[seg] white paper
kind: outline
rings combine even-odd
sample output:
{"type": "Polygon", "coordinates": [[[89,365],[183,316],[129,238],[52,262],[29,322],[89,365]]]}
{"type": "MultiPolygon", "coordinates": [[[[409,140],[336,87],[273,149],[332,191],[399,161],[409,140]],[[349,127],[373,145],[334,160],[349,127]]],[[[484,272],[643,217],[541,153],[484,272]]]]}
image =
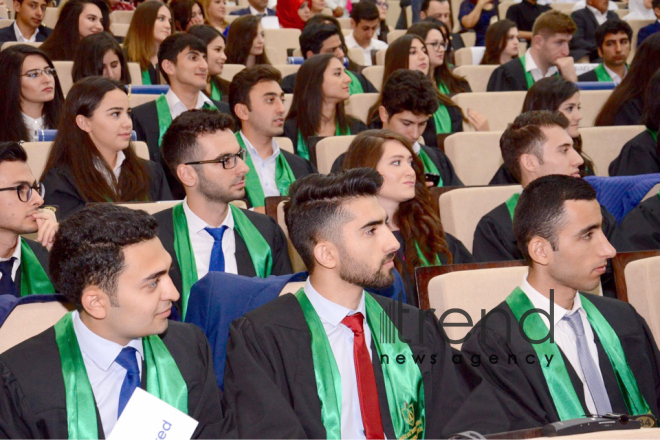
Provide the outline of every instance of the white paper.
{"type": "Polygon", "coordinates": [[[128,402],[110,435],[107,440],[122,440],[130,438],[170,440],[190,440],[199,422],[165,402],[159,399],[140,388],[137,388],[128,402]]]}

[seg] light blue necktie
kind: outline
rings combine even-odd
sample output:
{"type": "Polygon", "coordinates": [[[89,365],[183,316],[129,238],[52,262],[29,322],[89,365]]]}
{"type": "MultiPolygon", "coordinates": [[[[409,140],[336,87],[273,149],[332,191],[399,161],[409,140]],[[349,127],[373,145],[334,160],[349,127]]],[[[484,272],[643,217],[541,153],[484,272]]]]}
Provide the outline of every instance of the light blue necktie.
{"type": "Polygon", "coordinates": [[[578,357],[579,361],[587,387],[594,401],[596,409],[597,415],[604,415],[612,412],[611,404],[600,372],[589,350],[582,320],[578,311],[569,315],[565,315],[562,319],[568,322],[576,336],[578,357]]]}
{"type": "Polygon", "coordinates": [[[216,271],[225,272],[225,261],[222,246],[222,240],[224,233],[228,227],[224,225],[218,228],[214,228],[206,227],[205,229],[214,239],[209,267],[209,271],[216,271]]]}
{"type": "Polygon", "coordinates": [[[124,347],[114,361],[127,370],[127,373],[121,387],[118,406],[118,419],[136,388],[140,387],[140,374],[136,356],[137,350],[132,347],[124,347]]]}

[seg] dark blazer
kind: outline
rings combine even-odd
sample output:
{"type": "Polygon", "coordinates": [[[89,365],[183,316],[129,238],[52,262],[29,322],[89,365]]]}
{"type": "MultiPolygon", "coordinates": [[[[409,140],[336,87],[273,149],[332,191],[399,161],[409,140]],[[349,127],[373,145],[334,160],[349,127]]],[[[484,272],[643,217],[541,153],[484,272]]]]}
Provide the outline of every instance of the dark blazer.
{"type": "MultiPolygon", "coordinates": [[[[588,54],[590,62],[600,62],[601,59],[598,55],[595,37],[595,32],[599,25],[593,13],[586,7],[572,13],[571,17],[577,26],[577,30],[570,42],[570,55],[576,61],[588,54]]],[[[612,11],[607,11],[607,20],[619,20],[618,15],[612,11]]]]}
{"type": "MultiPolygon", "coordinates": [[[[63,220],[72,214],[83,208],[87,203],[80,194],[68,168],[53,168],[46,174],[42,180],[46,188],[45,205],[56,205],[58,208],[56,213],[59,221],[63,220]]],[[[164,175],[161,165],[152,161],[147,161],[139,159],[145,163],[150,179],[149,197],[151,201],[155,201],[172,200],[172,195],[164,175]]]]}
{"type": "MultiPolygon", "coordinates": [[[[365,76],[360,73],[356,72],[352,72],[358,79],[363,89],[364,93],[379,93],[377,89],[373,85],[365,76]]],[[[295,81],[297,73],[293,73],[283,78],[281,85],[281,87],[284,93],[294,93],[295,81]]]]}
{"type": "Polygon", "coordinates": [[[621,232],[626,239],[631,243],[635,250],[660,250],[660,197],[653,196],[641,203],[626,215],[622,221],[620,227],[621,232]]]}
{"type": "Polygon", "coordinates": [[[587,72],[578,76],[578,82],[595,82],[599,81],[595,71],[591,70],[587,72]]]}
{"type": "MultiPolygon", "coordinates": [[[[503,302],[486,315],[487,322],[480,321],[468,335],[462,349],[467,356],[480,355],[482,360],[481,370],[489,381],[517,402],[519,406],[507,406],[515,411],[511,415],[516,424],[511,429],[537,428],[560,420],[538,359],[532,364],[525,362],[526,356],[536,356],[534,349],[518,329],[517,321],[507,303],[503,302]],[[496,364],[483,361],[494,354],[501,360],[496,364]],[[510,355],[517,357],[517,364],[508,361],[510,355]]],[[[631,305],[614,299],[585,294],[603,315],[620,339],[626,358],[640,390],[653,413],[657,418],[660,399],[660,354],[647,324],[631,305]]],[[[601,371],[614,413],[628,413],[611,364],[598,337],[594,332],[601,371]]],[[[572,366],[560,349],[568,373],[583,408],[587,414],[583,385],[572,366]]]]}
{"type": "Polygon", "coordinates": [[[655,22],[640,29],[638,35],[638,42],[637,47],[639,47],[647,37],[655,33],[660,32],[660,24],[657,20],[655,22]]]}
{"type": "MultiPolygon", "coordinates": [[[[228,15],[240,15],[238,16],[246,15],[250,15],[251,13],[249,7],[241,9],[233,11],[228,15]]],[[[266,8],[266,15],[269,16],[275,16],[277,15],[275,10],[268,8],[266,8]]]]}
{"type": "Polygon", "coordinates": [[[660,173],[660,159],[658,156],[658,148],[657,143],[648,131],[644,131],[627,142],[623,147],[619,155],[609,165],[608,172],[610,176],[618,176],[660,173]]]}
{"type": "Polygon", "coordinates": [[[643,109],[644,103],[642,96],[637,98],[630,99],[623,103],[622,103],[614,117],[613,121],[611,125],[615,126],[620,125],[641,125],[640,121],[643,109]]]}
{"type": "MultiPolygon", "coordinates": [[[[47,249],[41,245],[41,243],[31,240],[23,238],[23,239],[34,253],[37,259],[43,268],[46,273],[50,279],[49,266],[49,254],[47,249]]],[[[16,273],[14,281],[17,287],[17,291],[20,297],[21,281],[21,272],[20,266],[16,273]]],[[[31,292],[34,293],[44,293],[42,292],[31,292]]]]}
{"type": "MultiPolygon", "coordinates": [[[[297,122],[297,118],[286,119],[284,126],[284,136],[288,137],[292,142],[295,150],[297,153],[298,131],[297,122]]],[[[349,115],[347,115],[349,126],[350,134],[355,135],[367,129],[367,126],[360,120],[349,115]]]]}
{"type": "MultiPolygon", "coordinates": [[[[52,327],[42,333],[31,338],[0,355],[0,375],[3,383],[0,392],[0,438],[68,438],[66,401],[60,354],[55,341],[55,333],[52,327]]],[[[188,414],[199,422],[192,438],[228,438],[236,436],[234,422],[230,413],[222,405],[213,370],[212,356],[208,342],[200,329],[193,325],[170,321],[168,330],[160,336],[176,363],[188,387],[188,414]]],[[[102,423],[97,409],[98,438],[104,438],[102,423]]],[[[141,388],[146,389],[146,369],[143,363],[141,388]]]]}
{"type": "MultiPolygon", "coordinates": [[[[17,41],[15,32],[13,24],[0,30],[0,43],[9,42],[13,42],[17,41]]],[[[44,42],[51,33],[52,29],[47,27],[41,24],[38,28],[39,31],[36,37],[36,42],[44,42]]]]}
{"type": "Polygon", "coordinates": [[[526,78],[525,71],[519,58],[515,58],[506,63],[501,65],[494,70],[489,79],[487,87],[487,91],[527,91],[528,89],[526,78]]]}
{"type": "Polygon", "coordinates": [[[282,154],[289,165],[296,179],[299,179],[306,176],[310,174],[317,173],[316,167],[307,160],[302,157],[284,150],[280,149],[280,153],[282,154]]]}
{"type": "MultiPolygon", "coordinates": [[[[279,225],[271,217],[248,210],[242,210],[268,243],[270,245],[273,259],[272,275],[284,275],[293,273],[288,251],[287,239],[279,225]]],[[[181,271],[174,248],[174,228],[172,214],[173,209],[167,209],[154,215],[159,225],[158,236],[164,247],[171,254],[173,261],[170,276],[178,290],[182,291],[182,278],[181,271]]],[[[236,250],[235,255],[237,263],[238,274],[250,277],[256,276],[254,266],[243,238],[234,229],[234,235],[236,243],[236,250]]],[[[179,301],[176,306],[181,306],[179,301]]]]}

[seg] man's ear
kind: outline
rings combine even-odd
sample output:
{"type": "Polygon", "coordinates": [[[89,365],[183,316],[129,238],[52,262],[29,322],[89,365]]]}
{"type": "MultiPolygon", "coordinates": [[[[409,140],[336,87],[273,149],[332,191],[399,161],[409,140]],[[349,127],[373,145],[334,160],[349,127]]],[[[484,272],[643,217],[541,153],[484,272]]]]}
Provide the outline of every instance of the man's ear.
{"type": "Polygon", "coordinates": [[[179,164],[176,169],[177,176],[181,182],[184,187],[194,187],[198,181],[198,177],[197,172],[192,165],[179,164]]]}
{"type": "Polygon", "coordinates": [[[109,306],[111,307],[109,296],[98,286],[87,286],[83,291],[81,297],[81,301],[83,309],[90,316],[98,320],[104,319],[107,315],[109,306]]]}
{"type": "Polygon", "coordinates": [[[521,171],[524,171],[528,173],[532,173],[536,172],[536,170],[539,164],[538,158],[532,154],[522,154],[519,160],[521,171]]]}
{"type": "Polygon", "coordinates": [[[603,52],[601,48],[602,47],[597,47],[597,51],[599,58],[603,58],[603,52]]]}
{"type": "Polygon", "coordinates": [[[541,46],[542,46],[544,40],[543,36],[536,34],[538,35],[533,36],[532,41],[532,46],[537,48],[541,46]]]}
{"type": "Polygon", "coordinates": [[[334,269],[338,266],[339,262],[338,251],[336,247],[333,243],[326,241],[321,241],[316,244],[313,251],[316,264],[330,270],[334,269]]]}
{"type": "Polygon", "coordinates": [[[357,24],[354,19],[350,18],[352,19],[350,19],[351,29],[356,29],[357,25],[357,24]]]}
{"type": "Polygon", "coordinates": [[[389,122],[389,115],[385,107],[381,105],[380,107],[379,105],[378,111],[380,119],[383,124],[388,124],[389,122]]]}
{"type": "Polygon", "coordinates": [[[304,55],[305,59],[307,59],[315,55],[311,50],[308,50],[304,55]]]}
{"type": "Polygon", "coordinates": [[[549,241],[544,238],[538,236],[534,236],[528,244],[527,249],[531,259],[535,263],[543,266],[547,266],[552,260],[553,256],[553,251],[552,246],[549,241]]]}
{"type": "Polygon", "coordinates": [[[171,76],[175,74],[176,64],[173,62],[169,60],[165,59],[161,63],[163,71],[166,73],[169,78],[171,78],[171,76]]]}
{"type": "Polygon", "coordinates": [[[249,116],[249,110],[247,105],[245,104],[239,103],[234,106],[234,111],[236,115],[241,121],[245,121],[248,120],[249,116]]]}

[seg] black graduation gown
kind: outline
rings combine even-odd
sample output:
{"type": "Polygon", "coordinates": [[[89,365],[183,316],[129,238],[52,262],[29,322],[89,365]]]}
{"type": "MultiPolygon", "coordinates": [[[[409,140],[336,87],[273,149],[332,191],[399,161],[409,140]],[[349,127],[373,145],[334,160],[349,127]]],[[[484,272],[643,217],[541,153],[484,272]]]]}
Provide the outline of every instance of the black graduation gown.
{"type": "MultiPolygon", "coordinates": [[[[284,93],[290,94],[294,94],[295,80],[298,73],[292,73],[283,78],[281,83],[281,87],[284,93]]],[[[373,85],[365,76],[360,73],[353,71],[350,72],[356,76],[360,83],[362,87],[364,93],[380,93],[373,85]]]]}
{"type": "MultiPolygon", "coordinates": [[[[275,220],[268,216],[247,210],[241,210],[255,226],[270,246],[273,258],[272,275],[284,275],[293,273],[288,251],[288,244],[284,233],[275,220]]],[[[158,236],[164,247],[170,254],[173,260],[170,276],[174,284],[181,293],[182,289],[182,278],[181,271],[174,248],[174,228],[172,215],[173,209],[167,209],[154,215],[159,225],[158,236]]],[[[234,229],[236,248],[235,256],[237,263],[238,274],[250,277],[256,277],[256,272],[244,240],[234,229]]],[[[181,299],[176,304],[180,310],[181,299]]]]}
{"type": "MultiPolygon", "coordinates": [[[[0,375],[2,382],[0,393],[0,438],[68,438],[68,434],[65,391],[60,356],[55,340],[55,333],[53,327],[44,332],[16,346],[0,355],[0,375]]],[[[188,414],[200,422],[192,438],[228,438],[237,436],[231,413],[224,408],[215,380],[210,347],[202,331],[194,325],[170,321],[168,330],[161,337],[176,363],[188,387],[188,414]]],[[[96,408],[99,439],[104,437],[101,420],[96,408]]],[[[143,362],[141,387],[146,390],[146,368],[143,362]]]]}
{"type": "Polygon", "coordinates": [[[502,164],[489,183],[489,185],[515,185],[520,183],[513,175],[508,169],[505,164],[502,164]]]}
{"type": "Polygon", "coordinates": [[[595,70],[591,70],[587,72],[578,76],[578,82],[598,82],[599,80],[596,74],[595,70]]]}
{"type": "Polygon", "coordinates": [[[308,175],[318,172],[315,166],[311,162],[306,159],[302,157],[284,150],[280,149],[280,153],[282,154],[289,165],[296,179],[299,179],[308,175]]]}
{"type": "MultiPolygon", "coordinates": [[[[321,409],[314,372],[309,329],[297,299],[291,294],[286,294],[250,312],[233,322],[230,328],[225,375],[225,398],[237,416],[238,436],[244,438],[328,438],[322,422],[321,409]]],[[[466,362],[452,363],[452,355],[457,354],[441,336],[436,317],[430,312],[422,313],[418,309],[375,295],[376,299],[405,338],[409,340],[413,356],[425,357],[426,361],[418,362],[423,377],[426,406],[426,438],[446,438],[447,434],[473,429],[482,432],[500,432],[508,429],[509,422],[492,390],[466,362]]],[[[387,438],[396,438],[388,408],[381,364],[378,359],[373,361],[384,431],[387,438]]],[[[372,341],[372,354],[377,352],[372,341]]]]}
{"type": "MultiPolygon", "coordinates": [[[[451,122],[451,133],[462,132],[463,130],[463,117],[459,107],[448,106],[447,108],[451,122]]],[[[433,148],[437,147],[437,136],[435,122],[433,118],[429,118],[426,128],[422,135],[425,145],[433,148]]]]}
{"type": "MultiPolygon", "coordinates": [[[[466,356],[480,356],[482,372],[492,384],[508,395],[518,406],[507,405],[507,409],[516,411],[509,415],[514,424],[511,429],[533,428],[559,421],[559,417],[533,347],[520,333],[516,319],[506,302],[502,302],[485,316],[486,325],[482,319],[469,333],[462,349],[466,356]],[[494,354],[498,357],[498,363],[492,364],[487,359],[494,354]],[[518,363],[509,363],[510,355],[514,356],[518,363]],[[529,364],[526,359],[530,359],[535,363],[529,364]]],[[[587,294],[589,299],[603,315],[619,337],[629,365],[641,392],[656,418],[660,399],[660,354],[647,324],[631,305],[617,300],[587,294]]],[[[614,413],[628,413],[610,362],[598,337],[594,332],[601,371],[614,413]]],[[[572,366],[562,352],[562,356],[572,383],[586,414],[583,385],[572,366]]],[[[546,362],[544,357],[541,362],[546,362]]]]}
{"type": "MultiPolygon", "coordinates": [[[[137,136],[137,140],[146,142],[149,150],[150,160],[161,164],[163,169],[168,183],[175,200],[179,200],[185,198],[185,192],[182,185],[172,173],[167,165],[163,160],[158,142],[160,133],[159,128],[159,121],[157,111],[156,102],[152,101],[133,108],[131,115],[133,122],[133,126],[137,136]]],[[[212,100],[214,104],[221,113],[231,114],[228,103],[212,100]]]]}
{"type": "Polygon", "coordinates": [[[487,91],[527,91],[528,89],[525,71],[519,58],[515,58],[506,63],[501,65],[494,70],[489,79],[487,87],[487,91]]]}
{"type": "MultiPolygon", "coordinates": [[[[600,62],[601,58],[598,56],[595,32],[599,25],[594,15],[588,7],[572,12],[571,17],[578,27],[570,42],[570,55],[576,61],[588,54],[590,62],[600,62]]],[[[619,20],[618,15],[612,11],[607,11],[607,20],[619,20]]]]}
{"type": "MultiPolygon", "coordinates": [[[[64,168],[53,168],[46,174],[42,180],[46,189],[46,195],[44,198],[46,205],[56,205],[58,208],[56,213],[59,221],[61,221],[84,207],[87,204],[78,191],[77,187],[69,170],[64,168]]],[[[149,195],[150,201],[155,201],[172,200],[172,195],[164,175],[161,165],[152,161],[147,161],[139,159],[145,163],[150,179],[149,195]]]]}
{"type": "Polygon", "coordinates": [[[631,244],[635,250],[660,250],[660,197],[654,195],[640,204],[627,214],[621,223],[620,228],[622,234],[631,244]]]}
{"type": "MultiPolygon", "coordinates": [[[[297,155],[298,131],[297,118],[290,118],[285,121],[284,128],[284,136],[289,138],[292,142],[297,155]]],[[[352,135],[356,135],[363,131],[367,130],[367,126],[360,120],[349,115],[347,115],[350,133],[352,135]]]]}
{"type": "MultiPolygon", "coordinates": [[[[0,29],[0,44],[6,42],[15,42],[17,41],[13,23],[8,26],[4,28],[0,29]]],[[[43,42],[51,35],[52,29],[47,27],[41,24],[38,28],[39,32],[36,36],[36,42],[43,42]]]]}
{"type": "Polygon", "coordinates": [[[618,176],[660,173],[660,160],[658,156],[658,148],[657,143],[648,131],[644,131],[627,142],[623,147],[619,155],[610,164],[608,170],[610,176],[618,176]]]}
{"type": "MultiPolygon", "coordinates": [[[[23,239],[27,244],[29,248],[33,251],[38,261],[39,262],[49,278],[50,280],[49,265],[49,254],[47,249],[38,242],[31,240],[23,238],[23,239]]],[[[20,264],[19,268],[16,273],[14,281],[17,287],[17,292],[20,297],[21,291],[21,280],[22,278],[20,264]]],[[[32,292],[39,294],[44,292],[32,292]]]]}
{"type": "Polygon", "coordinates": [[[641,117],[644,105],[642,97],[630,99],[622,103],[615,115],[612,122],[611,126],[628,125],[640,125],[641,117]]]}

